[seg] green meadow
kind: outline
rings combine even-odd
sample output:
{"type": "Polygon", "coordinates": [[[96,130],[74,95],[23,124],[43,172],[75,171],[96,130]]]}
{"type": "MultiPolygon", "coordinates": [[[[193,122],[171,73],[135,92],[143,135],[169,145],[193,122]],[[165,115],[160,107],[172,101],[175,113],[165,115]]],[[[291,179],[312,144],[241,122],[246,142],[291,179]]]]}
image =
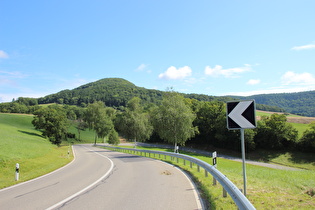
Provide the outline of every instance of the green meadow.
{"type": "Polygon", "coordinates": [[[72,156],[68,157],[68,153],[69,145],[63,145],[60,147],[53,145],[46,139],[42,137],[40,132],[35,130],[31,123],[33,116],[29,115],[7,114],[0,113],[0,189],[21,182],[29,180],[52,171],[68,163],[72,160],[72,156]],[[15,167],[16,163],[20,163],[20,177],[19,181],[15,181],[15,167]]]}

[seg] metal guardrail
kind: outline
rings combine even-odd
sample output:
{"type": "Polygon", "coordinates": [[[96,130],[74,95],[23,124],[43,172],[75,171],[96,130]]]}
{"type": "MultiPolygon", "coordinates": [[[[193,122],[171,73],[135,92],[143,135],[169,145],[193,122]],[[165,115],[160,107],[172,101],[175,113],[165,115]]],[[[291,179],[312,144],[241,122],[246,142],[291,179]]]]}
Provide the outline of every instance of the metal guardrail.
{"type": "Polygon", "coordinates": [[[165,160],[167,155],[168,156],[178,158],[189,161],[191,163],[193,163],[200,167],[204,168],[204,170],[210,173],[223,187],[228,193],[234,201],[240,210],[254,210],[255,208],[241,191],[223,174],[213,166],[204,161],[198,159],[187,155],[168,152],[149,150],[145,150],[126,148],[107,146],[101,145],[99,146],[111,148],[117,151],[124,151],[122,152],[130,151],[142,153],[156,154],[160,155],[164,155],[165,160]]]}

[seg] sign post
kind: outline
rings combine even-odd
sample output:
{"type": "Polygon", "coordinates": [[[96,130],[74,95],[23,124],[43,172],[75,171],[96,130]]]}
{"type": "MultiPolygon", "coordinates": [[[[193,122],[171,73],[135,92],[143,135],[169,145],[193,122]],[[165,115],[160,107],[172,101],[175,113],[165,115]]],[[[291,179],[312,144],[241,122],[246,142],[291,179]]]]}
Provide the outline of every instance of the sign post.
{"type": "Polygon", "coordinates": [[[231,130],[232,129],[239,129],[241,133],[241,146],[242,152],[243,172],[244,194],[246,197],[246,180],[247,182],[246,173],[245,152],[245,150],[244,129],[249,129],[256,128],[255,105],[255,101],[253,100],[250,100],[246,101],[239,101],[227,102],[227,128],[231,130]]]}
{"type": "Polygon", "coordinates": [[[216,151],[212,153],[213,163],[213,165],[216,169],[217,163],[217,159],[216,161],[217,156],[217,152],[216,151]]]}
{"type": "MultiPolygon", "coordinates": [[[[216,151],[212,153],[213,166],[216,168],[217,168],[217,152],[216,151]]],[[[217,183],[215,178],[213,176],[213,185],[217,185],[215,184],[217,183]]]]}

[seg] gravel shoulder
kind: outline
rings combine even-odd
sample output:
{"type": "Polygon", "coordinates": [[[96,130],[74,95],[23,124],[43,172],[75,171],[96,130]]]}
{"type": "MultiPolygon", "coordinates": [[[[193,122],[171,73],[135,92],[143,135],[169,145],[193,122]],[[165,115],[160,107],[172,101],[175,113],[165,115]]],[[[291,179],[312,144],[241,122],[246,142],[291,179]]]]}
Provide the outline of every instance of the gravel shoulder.
{"type": "MultiPolygon", "coordinates": [[[[269,168],[284,170],[302,170],[300,169],[291,167],[275,164],[266,163],[257,161],[250,160],[246,159],[246,162],[247,164],[256,165],[269,168]]],[[[180,147],[180,150],[190,152],[196,153],[212,157],[212,153],[207,151],[196,149],[191,148],[187,147],[180,147]]],[[[174,146],[163,144],[155,144],[138,142],[137,143],[138,146],[149,147],[156,147],[172,149],[173,147],[174,146]]],[[[230,156],[226,155],[218,154],[218,157],[231,160],[233,161],[242,162],[242,159],[240,158],[230,156]]],[[[134,143],[122,143],[119,145],[130,146],[134,146],[134,143]]]]}

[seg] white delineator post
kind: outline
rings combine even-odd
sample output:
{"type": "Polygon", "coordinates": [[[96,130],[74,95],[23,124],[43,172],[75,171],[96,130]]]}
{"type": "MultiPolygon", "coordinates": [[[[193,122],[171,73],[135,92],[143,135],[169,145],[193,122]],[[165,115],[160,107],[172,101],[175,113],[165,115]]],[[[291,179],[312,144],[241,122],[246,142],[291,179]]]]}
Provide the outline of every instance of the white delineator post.
{"type": "Polygon", "coordinates": [[[19,163],[16,163],[16,168],[15,177],[15,181],[18,181],[19,179],[19,167],[20,169],[19,163]]]}

